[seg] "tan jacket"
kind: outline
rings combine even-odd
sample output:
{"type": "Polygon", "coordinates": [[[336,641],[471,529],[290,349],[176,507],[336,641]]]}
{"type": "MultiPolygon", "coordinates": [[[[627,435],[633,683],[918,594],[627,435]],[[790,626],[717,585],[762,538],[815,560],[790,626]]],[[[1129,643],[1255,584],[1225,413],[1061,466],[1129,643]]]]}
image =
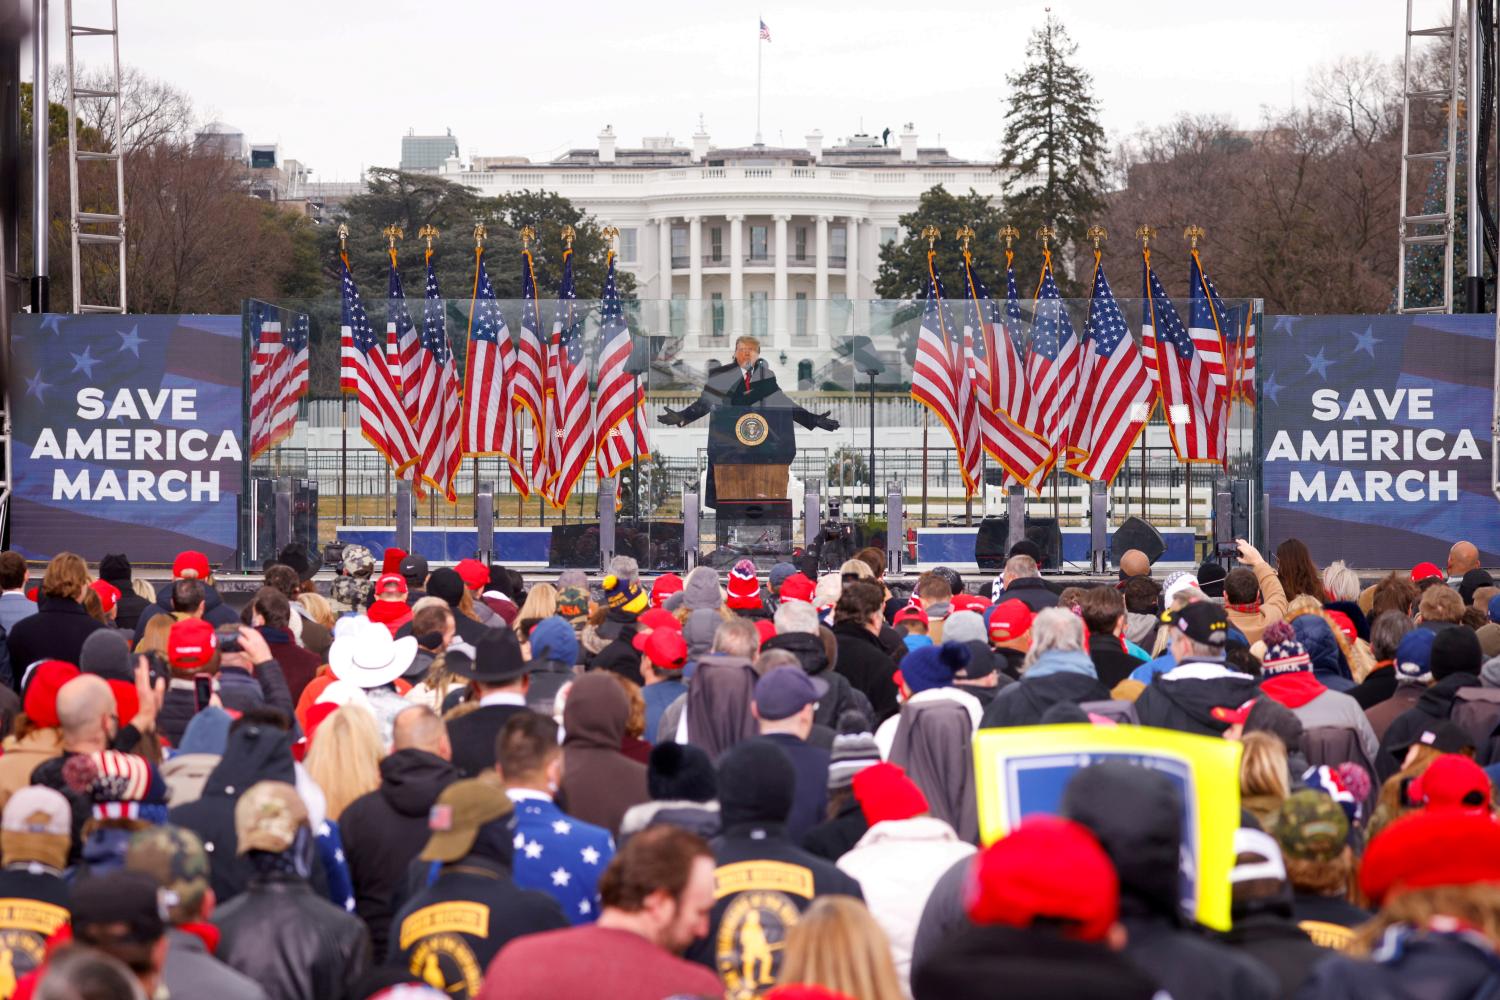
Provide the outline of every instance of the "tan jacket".
{"type": "Polygon", "coordinates": [[[0,746],[0,803],[0,810],[16,791],[31,784],[31,774],[41,763],[61,755],[62,751],[60,730],[53,728],[44,728],[31,731],[23,739],[8,735],[0,746]]]}
{"type": "Polygon", "coordinates": [[[1231,626],[1241,631],[1251,645],[1259,641],[1268,626],[1285,618],[1288,606],[1288,602],[1283,588],[1274,570],[1264,561],[1254,567],[1261,597],[1260,607],[1254,611],[1242,611],[1226,604],[1226,615],[1231,626]]]}

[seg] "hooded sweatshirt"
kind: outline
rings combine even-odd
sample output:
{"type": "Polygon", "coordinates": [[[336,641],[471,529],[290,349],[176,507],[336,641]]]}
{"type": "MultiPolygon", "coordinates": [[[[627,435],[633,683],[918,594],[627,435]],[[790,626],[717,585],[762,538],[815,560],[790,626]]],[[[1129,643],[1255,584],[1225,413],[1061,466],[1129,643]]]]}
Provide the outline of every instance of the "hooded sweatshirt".
{"type": "Polygon", "coordinates": [[[815,723],[836,729],[838,719],[849,709],[861,710],[868,715],[868,707],[857,700],[849,680],[833,669],[821,636],[804,633],[785,633],[774,636],[762,645],[761,650],[784,649],[796,655],[805,672],[811,676],[821,677],[829,686],[829,693],[819,701],[814,716],[815,723]]]}
{"type": "Polygon", "coordinates": [[[573,682],[564,710],[564,772],[559,805],[578,819],[604,828],[617,837],[624,814],[630,807],[649,800],[645,765],[627,758],[620,752],[629,713],[629,700],[615,678],[602,673],[590,673],[573,682]]]}
{"type": "Polygon", "coordinates": [[[757,735],[758,728],[751,711],[756,676],[748,660],[724,654],[710,654],[700,659],[690,681],[677,732],[677,742],[685,742],[700,747],[715,761],[735,745],[757,735]]]}
{"type": "Polygon", "coordinates": [[[1110,698],[1109,692],[1098,679],[1092,660],[1083,651],[1054,649],[1042,653],[1024,672],[1020,682],[1003,688],[984,712],[980,728],[1036,725],[1049,708],[1059,702],[1079,703],[1110,698]]]}
{"type": "Polygon", "coordinates": [[[1328,622],[1316,614],[1301,614],[1290,621],[1298,640],[1307,651],[1312,663],[1312,672],[1324,685],[1333,690],[1343,692],[1355,687],[1351,669],[1328,622]]]}
{"type": "Polygon", "coordinates": [[[1129,934],[1123,955],[1153,978],[1172,996],[1202,1000],[1268,1000],[1281,992],[1274,976],[1263,964],[1228,947],[1205,939],[1189,927],[1179,911],[1179,868],[1183,837],[1183,801],[1176,785],[1166,775],[1128,764],[1106,763],[1082,769],[1065,788],[1059,812],[1091,829],[1115,865],[1119,879],[1120,903],[1119,918],[1129,934]]]}

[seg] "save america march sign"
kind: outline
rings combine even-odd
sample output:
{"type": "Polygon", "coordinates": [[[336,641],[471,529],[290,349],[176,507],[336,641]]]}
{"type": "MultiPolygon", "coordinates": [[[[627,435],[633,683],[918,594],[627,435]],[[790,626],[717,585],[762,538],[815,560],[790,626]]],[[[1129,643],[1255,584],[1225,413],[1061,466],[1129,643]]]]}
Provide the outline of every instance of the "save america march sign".
{"type": "Polygon", "coordinates": [[[244,334],[240,316],[54,315],[19,315],[14,328],[11,371],[14,447],[13,546],[31,559],[44,560],[61,550],[76,551],[90,559],[123,550],[138,563],[168,563],[183,548],[204,551],[215,564],[232,559],[237,548],[239,500],[244,474],[243,452],[244,334]]]}
{"type": "Polygon", "coordinates": [[[1264,490],[1268,492],[1271,542],[1294,536],[1305,541],[1319,564],[1342,558],[1359,567],[1407,567],[1429,559],[1441,565],[1452,542],[1465,538],[1477,544],[1487,564],[1500,559],[1500,507],[1491,491],[1490,432],[1495,335],[1494,315],[1266,316],[1259,389],[1264,490]]]}

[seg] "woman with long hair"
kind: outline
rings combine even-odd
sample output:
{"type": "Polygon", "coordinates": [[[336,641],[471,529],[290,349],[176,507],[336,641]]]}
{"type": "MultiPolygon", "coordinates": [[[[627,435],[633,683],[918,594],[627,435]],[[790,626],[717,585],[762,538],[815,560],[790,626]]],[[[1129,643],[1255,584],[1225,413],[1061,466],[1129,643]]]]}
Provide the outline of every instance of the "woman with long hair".
{"type": "Polygon", "coordinates": [[[90,589],[91,578],[85,560],[75,553],[63,552],[53,557],[45,570],[36,612],[14,623],[6,639],[14,676],[22,676],[28,666],[40,660],[55,659],[77,664],[86,638],[95,631],[110,627],[91,615],[84,604],[85,594],[99,596],[90,589]]]}
{"type": "Polygon", "coordinates": [[[1244,734],[1241,741],[1243,748],[1240,770],[1241,805],[1260,822],[1262,829],[1269,829],[1280,811],[1283,803],[1290,792],[1290,779],[1286,746],[1276,734],[1265,731],[1254,731],[1244,734]]]}
{"type": "Polygon", "coordinates": [[[788,936],[778,981],[782,984],[815,985],[860,1000],[902,1000],[903,996],[892,958],[889,940],[862,902],[847,896],[825,896],[815,900],[788,936]]]}
{"type": "Polygon", "coordinates": [[[1288,538],[1276,548],[1276,563],[1277,575],[1289,602],[1304,594],[1316,599],[1320,605],[1328,600],[1321,573],[1311,557],[1307,546],[1297,538],[1288,538]]]}
{"type": "Polygon", "coordinates": [[[311,619],[331,631],[336,624],[337,616],[328,600],[320,594],[315,592],[305,592],[297,595],[296,602],[307,612],[311,619]]]}
{"type": "Polygon", "coordinates": [[[514,627],[518,640],[524,642],[528,640],[531,628],[540,621],[557,614],[557,590],[551,583],[538,583],[528,591],[524,602],[516,615],[514,627]]]}
{"type": "Polygon", "coordinates": [[[317,727],[304,763],[309,774],[325,794],[328,820],[336,821],[348,804],[379,786],[381,781],[379,766],[384,754],[378,725],[372,711],[360,704],[349,704],[335,710],[317,727]]]}
{"type": "Polygon", "coordinates": [[[169,632],[176,619],[171,614],[157,614],[148,619],[140,639],[133,650],[138,653],[157,653],[166,656],[169,632]]]}

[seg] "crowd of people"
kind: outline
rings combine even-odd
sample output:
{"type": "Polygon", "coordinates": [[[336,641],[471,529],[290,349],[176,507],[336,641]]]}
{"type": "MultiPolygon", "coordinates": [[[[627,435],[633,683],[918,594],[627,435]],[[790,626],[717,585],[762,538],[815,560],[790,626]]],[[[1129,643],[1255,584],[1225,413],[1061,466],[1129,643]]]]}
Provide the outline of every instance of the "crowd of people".
{"type": "Polygon", "coordinates": [[[1341,561],[1319,570],[1302,542],[1290,538],[1269,559],[1243,541],[1235,559],[1159,576],[1143,553],[1125,553],[1117,581],[1062,587],[1040,574],[1041,552],[1021,541],[994,580],[968,581],[946,567],[921,574],[908,592],[872,548],[814,580],[790,564],[642,577],[634,560],[617,556],[597,583],[575,569],[544,583],[474,560],[434,568],[420,555],[345,546],[333,587],[319,590],[316,563],[295,547],[280,552],[246,602],[221,596],[206,556],[183,551],[158,589],[135,576],[127,556],[56,555],[36,581],[19,553],[0,556],[0,998],[302,1000],[771,998],[775,1000],[963,1000],[968,997],[1473,998],[1500,996],[1500,837],[1491,784],[1500,770],[1500,592],[1472,545],[1368,584],[1341,561]],[[1159,727],[1240,744],[1240,814],[1219,825],[1232,832],[1231,926],[1211,931],[1183,907],[1186,802],[1180,785],[1158,770],[1114,761],[1078,768],[1053,814],[1033,814],[993,843],[981,839],[973,739],[982,728],[1070,725],[1159,727]]]}

